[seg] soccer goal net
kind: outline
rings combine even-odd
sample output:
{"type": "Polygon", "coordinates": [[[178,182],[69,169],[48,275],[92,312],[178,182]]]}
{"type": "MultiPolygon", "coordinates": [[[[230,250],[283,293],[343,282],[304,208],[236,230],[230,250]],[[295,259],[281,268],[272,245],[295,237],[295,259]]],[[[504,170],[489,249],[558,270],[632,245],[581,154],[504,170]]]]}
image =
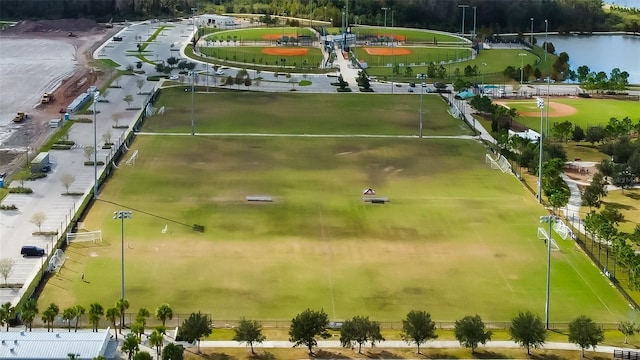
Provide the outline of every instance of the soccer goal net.
{"type": "Polygon", "coordinates": [[[567,240],[567,239],[572,233],[571,229],[563,222],[560,219],[553,224],[553,229],[563,240],[567,240]]]}
{"type": "Polygon", "coordinates": [[[551,249],[555,251],[556,251],[560,250],[556,242],[549,235],[544,228],[540,227],[538,229],[538,239],[543,240],[545,240],[545,243],[550,240],[551,249]]]}
{"type": "Polygon", "coordinates": [[[64,265],[66,258],[66,257],[64,253],[61,249],[57,249],[54,253],[54,254],[51,258],[48,263],[47,270],[49,272],[58,272],[63,265],[64,265]]]}
{"type": "Polygon", "coordinates": [[[102,233],[100,229],[96,231],[85,232],[71,233],[66,234],[67,245],[73,242],[91,242],[95,243],[98,242],[102,242],[102,233]]]}
{"type": "Polygon", "coordinates": [[[501,155],[496,159],[493,158],[490,154],[486,154],[485,159],[486,163],[490,163],[491,169],[497,169],[503,172],[504,173],[508,172],[511,168],[509,163],[508,160],[501,155]]]}

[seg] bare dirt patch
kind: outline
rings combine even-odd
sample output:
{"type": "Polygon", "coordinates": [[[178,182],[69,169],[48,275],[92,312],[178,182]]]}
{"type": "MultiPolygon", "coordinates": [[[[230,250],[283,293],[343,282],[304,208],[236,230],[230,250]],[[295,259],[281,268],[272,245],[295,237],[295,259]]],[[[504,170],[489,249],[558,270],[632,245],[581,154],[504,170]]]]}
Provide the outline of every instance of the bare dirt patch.
{"type": "MultiPolygon", "coordinates": [[[[573,115],[577,113],[577,109],[569,105],[564,104],[556,102],[550,102],[549,104],[551,111],[549,111],[549,117],[562,117],[569,116],[573,115]]],[[[535,102],[534,100],[528,108],[535,109],[531,111],[519,111],[520,116],[533,117],[538,116],[540,113],[536,106],[535,102]]],[[[495,103],[508,108],[510,107],[508,102],[503,102],[499,101],[495,103]]]]}
{"type": "Polygon", "coordinates": [[[286,36],[290,38],[290,39],[293,38],[295,39],[297,37],[296,34],[286,33],[288,34],[266,34],[262,35],[262,39],[273,41],[271,40],[279,40],[284,36],[286,36]]]}
{"type": "Polygon", "coordinates": [[[408,55],[413,53],[410,49],[402,48],[382,48],[376,47],[378,48],[364,48],[364,50],[370,55],[381,56],[404,55],[408,55]]]}
{"type": "MultiPolygon", "coordinates": [[[[52,103],[24,109],[24,104],[18,103],[7,106],[28,112],[29,118],[18,126],[9,123],[11,135],[3,141],[0,150],[0,171],[14,172],[19,163],[23,163],[26,146],[36,149],[43,145],[53,132],[47,125],[48,120],[61,117],[60,109],[65,107],[79,94],[86,91],[90,85],[101,86],[109,79],[97,76],[90,63],[92,59],[92,52],[101,43],[121,29],[116,28],[108,29],[94,20],[84,19],[60,19],[58,20],[21,21],[14,26],[0,32],[0,39],[28,40],[39,39],[46,40],[50,39],[71,45],[75,51],[72,59],[76,64],[72,71],[58,74],[58,86],[51,89],[47,86],[51,84],[38,83],[38,77],[31,73],[24,73],[24,82],[33,82],[34,91],[38,92],[41,87],[47,87],[46,91],[53,92],[55,99],[52,103]]],[[[6,96],[9,89],[1,89],[0,96],[6,96]]],[[[39,48],[32,48],[33,53],[37,52],[39,48]]],[[[38,98],[42,94],[38,93],[34,95],[38,98]]]]}
{"type": "Polygon", "coordinates": [[[393,37],[394,41],[406,41],[406,37],[405,35],[395,34],[379,34],[379,37],[384,37],[390,39],[393,37]]]}
{"type": "Polygon", "coordinates": [[[267,55],[286,56],[302,56],[307,55],[309,49],[305,48],[263,48],[260,52],[267,55]]]}

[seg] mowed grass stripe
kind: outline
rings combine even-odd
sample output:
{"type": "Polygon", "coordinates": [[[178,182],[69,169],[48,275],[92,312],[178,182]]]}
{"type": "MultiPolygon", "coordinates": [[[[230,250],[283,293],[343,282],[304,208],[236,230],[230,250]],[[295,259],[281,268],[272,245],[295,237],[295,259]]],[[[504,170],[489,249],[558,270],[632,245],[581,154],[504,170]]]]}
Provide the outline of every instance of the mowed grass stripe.
{"type": "MultiPolygon", "coordinates": [[[[125,222],[127,294],[133,308],[151,308],[168,301],[178,314],[201,310],[217,319],[237,319],[243,316],[259,319],[288,319],[306,307],[327,309],[336,320],[363,313],[380,320],[397,321],[413,308],[428,309],[436,320],[454,320],[473,312],[490,321],[506,321],[524,309],[543,314],[547,248],[535,237],[538,216],[545,213],[515,177],[492,171],[484,162],[484,147],[474,142],[431,139],[423,142],[392,139],[327,139],[164,137],[138,137],[130,148],[141,153],[135,166],[120,166],[101,193],[101,199],[119,204],[97,201],[84,221],[88,229],[103,229],[104,246],[72,245],[67,252],[69,258],[61,275],[52,279],[39,300],[44,304],[55,302],[62,307],[96,301],[109,305],[120,296],[120,222],[112,220],[112,211],[134,207],[134,218],[125,222]],[[369,187],[392,200],[388,205],[363,204],[362,190],[369,187]],[[142,210],[184,223],[205,225],[205,234],[137,211],[142,210]],[[245,195],[273,195],[273,204],[247,204],[245,195]],[[89,283],[81,283],[75,274],[84,273],[89,283]],[[160,233],[168,223],[169,234],[160,233]]],[[[570,259],[582,271],[579,276],[568,263],[571,250],[553,253],[552,321],[567,321],[584,312],[598,321],[615,322],[629,315],[626,302],[581,255],[570,259]],[[608,308],[594,298],[592,287],[608,308]]]]}
{"type": "MultiPolygon", "coordinates": [[[[304,134],[356,134],[389,135],[418,135],[420,96],[410,95],[387,96],[380,94],[331,94],[285,94],[238,92],[236,93],[221,93],[197,94],[195,101],[195,130],[199,133],[281,133],[304,134]]],[[[164,115],[154,115],[146,121],[141,131],[150,132],[191,132],[191,95],[179,89],[163,89],[155,108],[165,107],[164,115]]],[[[471,135],[470,130],[461,121],[453,119],[448,112],[443,99],[436,95],[423,95],[423,117],[424,135],[471,135]]]]}

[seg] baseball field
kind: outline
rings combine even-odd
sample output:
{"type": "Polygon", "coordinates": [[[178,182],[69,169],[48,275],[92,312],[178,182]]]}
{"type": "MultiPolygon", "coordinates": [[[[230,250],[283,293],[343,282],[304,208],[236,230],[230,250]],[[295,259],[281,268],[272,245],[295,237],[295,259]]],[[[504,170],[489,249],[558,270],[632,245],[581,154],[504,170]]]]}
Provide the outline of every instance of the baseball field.
{"type": "MultiPolygon", "coordinates": [[[[122,160],[83,222],[88,230],[103,229],[103,242],[71,244],[63,270],[49,281],[39,300],[40,304],[57,303],[62,308],[97,301],[109,306],[120,296],[121,252],[124,248],[126,295],[133,310],[168,302],[177,314],[200,310],[218,319],[289,319],[308,307],[325,309],[332,319],[345,319],[360,313],[382,321],[399,321],[410,309],[426,309],[436,320],[456,320],[468,314],[480,314],[485,321],[507,321],[520,311],[530,310],[544,316],[547,246],[537,238],[538,217],[546,213],[515,177],[492,170],[485,162],[485,148],[474,140],[454,138],[416,138],[418,96],[316,95],[291,94],[217,93],[196,95],[196,136],[189,135],[190,122],[184,108],[192,96],[179,90],[164,90],[156,106],[165,108],[164,114],[149,118],[123,160],[137,150],[139,158],[128,167],[122,160]],[[378,204],[363,201],[363,190],[370,189],[389,202],[378,204]],[[113,211],[133,210],[133,219],[113,220],[113,211]],[[259,196],[270,202],[249,202],[246,197],[259,196]],[[204,225],[204,232],[193,231],[192,224],[204,225]]],[[[583,313],[600,322],[616,322],[634,315],[625,301],[571,241],[556,240],[561,250],[552,253],[551,322],[565,322],[583,313]]],[[[427,96],[425,134],[464,135],[469,133],[458,120],[448,116],[446,103],[434,96],[427,96]]]]}
{"type": "MultiPolygon", "coordinates": [[[[581,127],[585,130],[590,126],[605,125],[608,123],[610,118],[615,117],[621,119],[628,117],[635,121],[640,111],[640,102],[634,101],[627,101],[608,99],[600,99],[566,98],[568,97],[556,98],[552,97],[550,100],[551,104],[549,111],[549,124],[550,128],[554,123],[569,121],[581,127]]],[[[510,108],[515,108],[519,114],[517,121],[533,129],[539,129],[540,117],[540,111],[536,104],[536,98],[525,100],[512,100],[498,101],[498,103],[503,104],[510,108]]],[[[546,107],[543,115],[546,119],[546,107]]]]}

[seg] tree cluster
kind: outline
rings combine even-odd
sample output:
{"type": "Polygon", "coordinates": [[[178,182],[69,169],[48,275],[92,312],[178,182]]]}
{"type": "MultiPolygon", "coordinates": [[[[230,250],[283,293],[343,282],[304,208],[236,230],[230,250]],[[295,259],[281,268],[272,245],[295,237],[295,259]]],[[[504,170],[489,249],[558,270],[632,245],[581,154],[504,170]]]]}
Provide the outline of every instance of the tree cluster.
{"type": "Polygon", "coordinates": [[[584,65],[577,67],[576,78],[584,89],[589,91],[592,90],[597,90],[614,91],[625,90],[629,83],[628,84],[629,73],[618,68],[612,69],[608,77],[604,71],[595,72],[590,70],[589,66],[584,65]]]}

